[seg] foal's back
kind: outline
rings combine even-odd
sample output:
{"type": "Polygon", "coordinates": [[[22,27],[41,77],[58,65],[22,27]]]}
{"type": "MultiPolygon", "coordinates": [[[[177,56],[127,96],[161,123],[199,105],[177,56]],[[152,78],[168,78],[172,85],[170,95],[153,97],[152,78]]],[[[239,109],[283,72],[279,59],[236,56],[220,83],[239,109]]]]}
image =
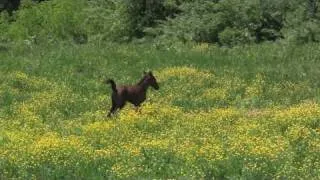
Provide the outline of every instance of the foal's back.
{"type": "Polygon", "coordinates": [[[118,96],[124,100],[124,101],[128,101],[133,104],[137,106],[141,103],[146,99],[146,90],[142,87],[138,85],[128,85],[126,86],[121,86],[117,87],[118,93],[117,91],[117,96],[118,96]]]}

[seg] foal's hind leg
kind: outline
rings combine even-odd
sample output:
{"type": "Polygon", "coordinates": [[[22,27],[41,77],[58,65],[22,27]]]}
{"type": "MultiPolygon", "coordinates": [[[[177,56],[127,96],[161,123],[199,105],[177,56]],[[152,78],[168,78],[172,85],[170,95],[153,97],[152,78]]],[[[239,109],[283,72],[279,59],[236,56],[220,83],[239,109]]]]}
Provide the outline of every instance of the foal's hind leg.
{"type": "Polygon", "coordinates": [[[111,117],[112,114],[114,114],[118,107],[117,106],[116,102],[114,101],[112,101],[112,106],[107,116],[110,117],[111,117]]]}
{"type": "Polygon", "coordinates": [[[115,113],[116,109],[117,109],[116,106],[112,106],[107,116],[110,117],[111,117],[111,115],[115,113]]]}

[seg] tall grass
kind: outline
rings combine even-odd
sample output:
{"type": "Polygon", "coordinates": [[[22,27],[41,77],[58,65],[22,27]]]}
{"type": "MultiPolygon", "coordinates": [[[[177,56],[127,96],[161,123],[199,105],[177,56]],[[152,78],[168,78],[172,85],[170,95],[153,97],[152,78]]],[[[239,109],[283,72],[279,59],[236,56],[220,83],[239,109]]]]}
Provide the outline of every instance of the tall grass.
{"type": "Polygon", "coordinates": [[[296,46],[285,44],[266,44],[225,49],[201,44],[173,49],[163,49],[149,45],[88,44],[74,45],[67,44],[35,46],[16,45],[1,52],[0,74],[0,178],[38,179],[87,178],[101,179],[110,178],[219,178],[270,179],[297,178],[318,179],[320,175],[319,142],[320,131],[319,80],[319,44],[296,46]],[[160,83],[160,92],[149,90],[148,101],[143,105],[141,113],[137,112],[129,105],[115,117],[109,119],[104,116],[111,104],[109,97],[112,89],[103,83],[104,78],[114,78],[118,84],[134,83],[141,77],[143,70],[153,70],[160,83]]]}

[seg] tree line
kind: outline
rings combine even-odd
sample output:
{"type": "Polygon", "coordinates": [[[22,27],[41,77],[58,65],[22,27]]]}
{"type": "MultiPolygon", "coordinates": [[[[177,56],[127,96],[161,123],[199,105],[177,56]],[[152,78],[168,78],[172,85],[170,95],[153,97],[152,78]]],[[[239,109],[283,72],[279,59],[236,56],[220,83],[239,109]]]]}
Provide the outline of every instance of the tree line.
{"type": "Polygon", "coordinates": [[[242,44],[258,43],[266,41],[291,40],[300,43],[320,41],[320,27],[319,0],[220,0],[67,0],[50,0],[40,3],[42,0],[0,0],[0,9],[1,13],[0,30],[7,32],[0,35],[0,40],[32,39],[45,40],[73,39],[82,42],[87,40],[120,41],[145,40],[165,43],[180,42],[214,43],[224,46],[232,46],[242,44]]]}

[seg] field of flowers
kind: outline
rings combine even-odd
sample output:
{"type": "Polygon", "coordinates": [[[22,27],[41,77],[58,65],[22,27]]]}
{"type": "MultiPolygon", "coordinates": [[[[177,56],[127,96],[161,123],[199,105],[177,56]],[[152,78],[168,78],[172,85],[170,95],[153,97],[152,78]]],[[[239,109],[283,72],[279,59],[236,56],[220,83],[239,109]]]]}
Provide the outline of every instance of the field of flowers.
{"type": "Polygon", "coordinates": [[[62,45],[58,47],[17,47],[0,52],[1,59],[0,70],[0,179],[16,178],[21,179],[66,179],[147,178],[262,179],[320,179],[320,80],[319,45],[309,45],[302,47],[283,45],[263,45],[229,49],[224,49],[202,45],[179,49],[158,49],[154,47],[99,45],[68,46],[62,45]],[[138,112],[129,104],[114,117],[108,119],[105,115],[110,106],[110,87],[102,82],[107,77],[112,77],[119,84],[135,83],[141,77],[143,70],[152,69],[160,84],[160,91],[149,90],[148,99],[138,112]]]}

